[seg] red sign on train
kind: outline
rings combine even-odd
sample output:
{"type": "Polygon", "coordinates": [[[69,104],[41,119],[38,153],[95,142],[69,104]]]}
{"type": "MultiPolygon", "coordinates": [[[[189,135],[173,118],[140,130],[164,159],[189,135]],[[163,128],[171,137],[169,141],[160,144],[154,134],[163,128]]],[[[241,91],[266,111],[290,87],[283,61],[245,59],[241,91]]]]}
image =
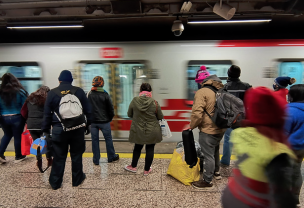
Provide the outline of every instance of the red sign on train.
{"type": "Polygon", "coordinates": [[[100,51],[100,57],[105,58],[122,58],[123,56],[123,49],[121,48],[101,48],[100,51]]]}

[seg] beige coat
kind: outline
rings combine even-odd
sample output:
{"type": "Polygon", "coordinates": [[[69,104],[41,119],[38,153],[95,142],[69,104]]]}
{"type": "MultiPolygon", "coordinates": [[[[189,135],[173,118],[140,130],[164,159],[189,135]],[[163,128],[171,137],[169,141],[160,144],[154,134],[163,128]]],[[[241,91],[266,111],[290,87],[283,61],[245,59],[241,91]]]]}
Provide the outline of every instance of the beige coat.
{"type": "Polygon", "coordinates": [[[194,98],[194,101],[192,109],[191,120],[190,125],[191,129],[198,127],[200,131],[201,131],[207,134],[219,134],[225,132],[226,129],[221,129],[216,126],[212,121],[208,115],[204,112],[204,108],[211,116],[214,114],[216,98],[215,97],[215,92],[208,88],[204,88],[203,86],[208,85],[210,85],[218,89],[222,88],[223,86],[220,79],[215,75],[212,75],[205,79],[205,80],[202,85],[202,88],[197,91],[194,98]]]}

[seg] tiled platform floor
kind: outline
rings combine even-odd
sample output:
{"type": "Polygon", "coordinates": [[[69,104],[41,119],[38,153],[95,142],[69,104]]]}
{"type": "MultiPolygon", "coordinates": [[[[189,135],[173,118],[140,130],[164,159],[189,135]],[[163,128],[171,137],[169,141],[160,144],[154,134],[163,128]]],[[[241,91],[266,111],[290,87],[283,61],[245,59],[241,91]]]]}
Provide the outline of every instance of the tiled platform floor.
{"type": "MultiPolygon", "coordinates": [[[[127,164],[130,164],[131,159],[122,158],[118,163],[108,164],[103,157],[99,166],[93,165],[92,158],[83,158],[84,164],[84,171],[87,177],[83,184],[78,187],[72,187],[71,180],[71,162],[70,158],[67,159],[65,173],[62,188],[55,191],[51,189],[48,183],[49,170],[42,174],[38,172],[35,166],[35,157],[30,157],[21,163],[15,164],[12,157],[7,157],[8,163],[0,166],[0,207],[66,207],[70,208],[75,207],[122,207],[126,208],[133,207],[159,207],[163,208],[170,207],[180,207],[221,208],[221,193],[227,183],[230,173],[230,169],[221,169],[223,180],[214,180],[214,184],[213,188],[203,191],[195,189],[190,186],[186,186],[166,174],[170,159],[155,159],[153,163],[153,172],[148,176],[143,176],[144,159],[140,159],[138,167],[138,172],[134,174],[126,171],[122,168],[127,164]]],[[[303,198],[304,190],[302,190],[302,203],[304,203],[303,198]]]]}

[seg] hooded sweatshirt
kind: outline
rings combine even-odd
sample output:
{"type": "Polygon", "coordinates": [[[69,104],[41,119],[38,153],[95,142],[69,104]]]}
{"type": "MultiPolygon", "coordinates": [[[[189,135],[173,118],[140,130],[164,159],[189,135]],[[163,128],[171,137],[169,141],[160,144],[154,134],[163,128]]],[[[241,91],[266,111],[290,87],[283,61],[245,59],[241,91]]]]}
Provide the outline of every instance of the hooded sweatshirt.
{"type": "Polygon", "coordinates": [[[296,102],[288,104],[288,117],[285,124],[285,129],[289,138],[289,142],[294,150],[299,150],[304,149],[304,103],[301,103],[296,102]]]}
{"type": "Polygon", "coordinates": [[[219,78],[215,75],[211,75],[204,80],[202,84],[202,88],[197,91],[194,98],[194,101],[192,109],[191,120],[190,125],[191,129],[198,127],[200,131],[201,131],[207,134],[219,134],[223,133],[227,129],[221,129],[219,128],[213,123],[211,119],[204,111],[205,110],[212,116],[213,116],[215,108],[215,104],[216,100],[215,96],[215,92],[208,88],[203,87],[207,85],[215,87],[217,89],[223,88],[224,86],[219,78]]]}
{"type": "Polygon", "coordinates": [[[129,142],[137,144],[153,144],[158,143],[162,141],[162,135],[160,126],[158,120],[163,119],[163,115],[160,107],[158,103],[152,98],[144,96],[134,97],[130,104],[128,111],[128,115],[132,120],[129,137],[129,142]],[[157,110],[155,109],[157,104],[157,110]]]}

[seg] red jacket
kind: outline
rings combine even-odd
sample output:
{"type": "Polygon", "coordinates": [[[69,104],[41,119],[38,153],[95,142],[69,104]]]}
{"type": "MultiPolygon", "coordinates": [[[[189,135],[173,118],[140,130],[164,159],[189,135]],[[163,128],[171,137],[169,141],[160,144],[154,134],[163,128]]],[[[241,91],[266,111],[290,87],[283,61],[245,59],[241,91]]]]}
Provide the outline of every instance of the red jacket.
{"type": "Polygon", "coordinates": [[[284,88],[282,88],[277,91],[274,92],[278,95],[280,95],[278,96],[285,100],[286,104],[288,104],[287,99],[288,91],[289,93],[288,89],[284,88]]]}

